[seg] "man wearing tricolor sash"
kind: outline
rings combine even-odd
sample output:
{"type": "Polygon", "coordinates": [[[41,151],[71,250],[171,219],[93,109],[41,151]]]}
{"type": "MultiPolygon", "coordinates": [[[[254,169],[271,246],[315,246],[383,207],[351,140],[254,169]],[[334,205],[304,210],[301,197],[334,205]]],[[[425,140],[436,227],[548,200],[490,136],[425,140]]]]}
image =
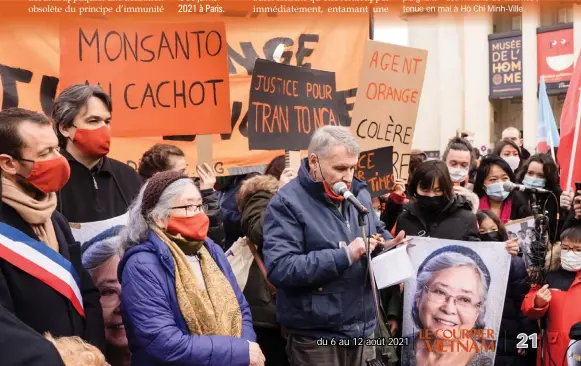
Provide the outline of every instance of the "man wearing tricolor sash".
{"type": "Polygon", "coordinates": [[[102,350],[104,349],[104,327],[98,292],[81,263],[79,246],[74,239],[67,221],[60,213],[56,212],[57,201],[56,194],[70,178],[70,168],[68,162],[59,152],[58,141],[49,118],[41,114],[17,108],[0,111],[0,162],[1,184],[0,225],[0,304],[30,327],[40,333],[50,332],[55,337],[78,336],[102,350]]]}

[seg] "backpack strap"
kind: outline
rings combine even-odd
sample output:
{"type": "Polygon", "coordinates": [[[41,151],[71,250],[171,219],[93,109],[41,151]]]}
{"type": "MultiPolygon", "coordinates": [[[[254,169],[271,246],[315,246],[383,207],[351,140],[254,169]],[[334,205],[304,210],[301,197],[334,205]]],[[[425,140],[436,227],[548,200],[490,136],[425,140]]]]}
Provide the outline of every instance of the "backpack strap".
{"type": "Polygon", "coordinates": [[[273,297],[276,297],[276,290],[275,286],[270,283],[267,278],[267,273],[265,265],[262,259],[258,253],[255,244],[247,240],[247,243],[250,250],[265,281],[270,290],[273,297]]]}

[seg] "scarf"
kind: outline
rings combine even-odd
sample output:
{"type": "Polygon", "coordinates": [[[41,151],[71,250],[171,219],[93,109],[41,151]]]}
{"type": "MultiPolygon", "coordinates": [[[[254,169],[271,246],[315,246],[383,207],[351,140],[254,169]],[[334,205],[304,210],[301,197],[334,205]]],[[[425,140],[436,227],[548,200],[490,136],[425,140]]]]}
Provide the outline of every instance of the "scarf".
{"type": "MultiPolygon", "coordinates": [[[[168,247],[175,262],[176,293],[179,307],[191,334],[204,335],[222,335],[240,338],[242,333],[242,317],[240,307],[232,286],[220,269],[205,246],[200,245],[197,252],[203,276],[206,286],[206,291],[198,281],[189,262],[180,247],[158,228],[152,229],[168,247]]],[[[197,245],[192,243],[190,250],[197,245]]]]}
{"type": "MultiPolygon", "coordinates": [[[[499,218],[503,224],[505,224],[510,221],[511,214],[512,208],[512,199],[509,198],[503,202],[501,208],[501,213],[499,218]]],[[[479,206],[479,210],[490,210],[490,206],[488,196],[484,196],[480,198],[479,206]]]]}
{"type": "Polygon", "coordinates": [[[59,253],[59,246],[51,218],[57,206],[57,200],[55,192],[46,195],[40,200],[36,200],[25,193],[15,184],[3,176],[1,179],[2,187],[2,202],[13,208],[31,227],[41,242],[46,244],[55,251],[59,253]]]}
{"type": "Polygon", "coordinates": [[[391,191],[388,198],[398,205],[400,205],[404,203],[406,198],[406,194],[400,194],[402,195],[392,192],[391,191]]]}

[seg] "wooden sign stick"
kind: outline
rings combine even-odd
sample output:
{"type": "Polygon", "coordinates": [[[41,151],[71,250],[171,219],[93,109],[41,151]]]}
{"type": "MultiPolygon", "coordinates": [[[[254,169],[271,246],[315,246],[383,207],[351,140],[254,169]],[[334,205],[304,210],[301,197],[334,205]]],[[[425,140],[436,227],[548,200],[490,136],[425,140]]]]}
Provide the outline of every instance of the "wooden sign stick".
{"type": "MultiPolygon", "coordinates": [[[[212,146],[213,140],[212,135],[196,135],[197,147],[197,165],[203,165],[204,163],[208,163],[214,171],[213,156],[213,150],[212,146]]],[[[195,166],[194,169],[195,172],[195,166]]]]}

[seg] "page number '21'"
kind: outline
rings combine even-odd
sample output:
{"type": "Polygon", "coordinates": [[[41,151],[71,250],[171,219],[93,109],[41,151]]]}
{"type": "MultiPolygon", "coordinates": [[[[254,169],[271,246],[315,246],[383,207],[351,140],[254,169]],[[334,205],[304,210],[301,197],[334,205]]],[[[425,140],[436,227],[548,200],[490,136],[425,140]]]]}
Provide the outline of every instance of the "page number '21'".
{"type": "Polygon", "coordinates": [[[517,335],[517,339],[519,340],[516,347],[518,349],[528,349],[529,347],[529,340],[531,344],[531,348],[535,349],[537,348],[538,340],[537,335],[536,333],[532,334],[521,333],[517,335]]]}

